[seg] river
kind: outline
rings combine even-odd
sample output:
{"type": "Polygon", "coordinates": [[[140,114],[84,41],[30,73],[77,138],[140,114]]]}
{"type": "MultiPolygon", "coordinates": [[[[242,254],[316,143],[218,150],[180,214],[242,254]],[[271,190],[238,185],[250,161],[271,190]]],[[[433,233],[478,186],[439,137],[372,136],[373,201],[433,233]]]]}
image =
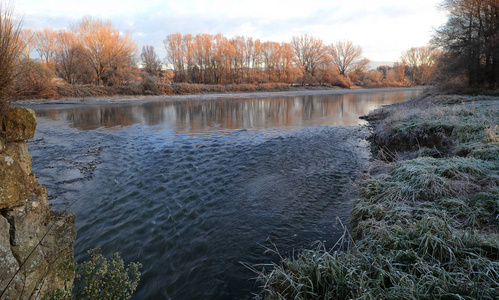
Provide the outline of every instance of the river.
{"type": "Polygon", "coordinates": [[[224,98],[205,100],[159,101],[140,103],[99,103],[80,105],[33,105],[38,118],[37,134],[28,144],[33,160],[33,170],[40,182],[48,188],[52,210],[70,209],[76,213],[77,238],[75,244],[76,261],[87,259],[87,249],[100,247],[106,256],[119,251],[125,261],[137,261],[143,264],[141,281],[134,299],[249,299],[260,290],[254,279],[256,275],[242,264],[255,265],[275,261],[276,255],[265,251],[267,247],[276,247],[282,256],[289,256],[301,249],[316,247],[318,240],[329,250],[344,232],[337,219],[347,224],[353,197],[351,184],[370,156],[369,144],[365,141],[368,131],[358,117],[377,107],[407,100],[420,94],[422,90],[258,98],[224,98]]]}

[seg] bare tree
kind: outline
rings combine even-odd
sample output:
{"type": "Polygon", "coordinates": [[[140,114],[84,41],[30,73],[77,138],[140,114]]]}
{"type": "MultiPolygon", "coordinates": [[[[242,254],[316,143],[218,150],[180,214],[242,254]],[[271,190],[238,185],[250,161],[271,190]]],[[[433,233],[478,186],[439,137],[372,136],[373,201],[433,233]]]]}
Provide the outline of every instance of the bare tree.
{"type": "Polygon", "coordinates": [[[445,67],[444,71],[449,76],[465,74],[468,78],[468,86],[487,86],[492,89],[498,87],[499,77],[499,0],[446,0],[443,5],[444,9],[448,10],[449,16],[447,23],[437,30],[433,40],[433,44],[443,49],[443,60],[445,67]]]}
{"type": "Polygon", "coordinates": [[[408,73],[410,74],[412,82],[416,84],[426,84],[431,82],[436,76],[436,72],[435,68],[437,61],[440,56],[441,51],[428,46],[424,46],[422,47],[414,47],[410,49],[403,52],[401,56],[401,60],[404,65],[408,67],[408,73]]]}
{"type": "Polygon", "coordinates": [[[22,22],[13,18],[13,9],[10,7],[5,7],[0,3],[0,117],[7,112],[10,90],[14,81],[15,73],[15,66],[21,53],[24,49],[25,45],[21,40],[22,26],[22,22]]]}
{"type": "Polygon", "coordinates": [[[334,44],[328,45],[328,51],[333,63],[338,69],[341,75],[346,76],[349,71],[356,68],[358,64],[362,62],[361,58],[362,54],[362,50],[360,46],[355,46],[352,41],[339,41],[334,44]]]}
{"type": "Polygon", "coordinates": [[[292,47],[290,43],[281,42],[281,50],[280,61],[279,66],[281,70],[281,78],[279,78],[279,81],[289,83],[291,83],[295,81],[298,70],[294,66],[294,55],[292,47]]]}
{"type": "Polygon", "coordinates": [[[97,19],[87,16],[72,26],[72,30],[79,39],[82,44],[88,51],[90,55],[90,61],[96,75],[98,85],[103,84],[103,76],[104,72],[110,69],[118,72],[117,62],[128,64],[131,63],[136,51],[136,45],[129,34],[123,34],[114,28],[110,21],[105,21],[101,19],[97,19]]]}
{"type": "Polygon", "coordinates": [[[184,63],[186,70],[186,78],[187,82],[192,82],[194,77],[195,69],[195,60],[194,56],[195,48],[194,37],[190,34],[185,34],[183,37],[184,53],[185,51],[184,59],[184,63]]]}
{"type": "Polygon", "coordinates": [[[245,53],[247,53],[246,44],[246,38],[242,36],[238,36],[230,39],[231,46],[235,49],[235,54],[231,63],[232,65],[233,76],[230,81],[237,83],[241,83],[244,73],[244,69],[248,66],[245,66],[245,53]]]}
{"type": "Polygon", "coordinates": [[[56,52],[57,36],[57,31],[46,28],[42,30],[37,32],[35,36],[35,47],[40,57],[44,62],[47,67],[53,68],[54,64],[53,60],[56,52]]]}
{"type": "Polygon", "coordinates": [[[353,83],[358,84],[361,80],[364,75],[364,73],[368,70],[368,66],[370,62],[370,60],[366,58],[364,58],[357,61],[355,61],[352,67],[348,72],[348,75],[353,83]]]}
{"type": "Polygon", "coordinates": [[[213,78],[211,70],[213,69],[212,67],[213,47],[212,47],[214,36],[209,34],[197,34],[194,39],[195,47],[194,53],[195,61],[200,70],[199,83],[213,83],[213,78]]]}
{"type": "Polygon", "coordinates": [[[279,75],[279,65],[281,58],[280,44],[276,42],[271,42],[267,41],[262,44],[263,52],[263,57],[267,82],[275,82],[279,75]]]}
{"type": "Polygon", "coordinates": [[[51,81],[54,75],[53,70],[42,63],[36,62],[30,59],[25,58],[16,65],[16,74],[13,86],[13,93],[18,97],[46,97],[51,95],[53,86],[51,81]]]}
{"type": "Polygon", "coordinates": [[[295,53],[296,64],[298,65],[302,72],[304,77],[308,76],[312,78],[317,74],[318,68],[321,64],[324,58],[326,51],[322,40],[305,34],[301,36],[294,36],[292,39],[291,44],[295,53]]]}
{"type": "Polygon", "coordinates": [[[93,72],[88,51],[84,47],[80,41],[76,38],[72,32],[64,31],[60,31],[57,35],[57,43],[55,61],[55,68],[58,75],[70,84],[83,83],[89,83],[94,81],[95,76],[93,72]]]}
{"type": "Polygon", "coordinates": [[[147,73],[152,74],[154,74],[161,70],[161,61],[158,57],[154,50],[154,47],[149,45],[145,45],[142,50],[141,57],[142,62],[144,65],[144,69],[147,73]]]}
{"type": "Polygon", "coordinates": [[[181,33],[175,33],[167,36],[164,41],[164,46],[167,53],[166,60],[172,67],[174,71],[175,75],[175,81],[180,82],[185,81],[186,76],[185,75],[185,53],[184,44],[181,33]]]}
{"type": "Polygon", "coordinates": [[[235,50],[226,37],[219,33],[214,36],[213,44],[214,48],[214,55],[212,61],[215,83],[220,84],[226,84],[226,79],[230,76],[231,68],[231,62],[235,54],[235,50]]]}
{"type": "Polygon", "coordinates": [[[25,58],[30,59],[30,56],[34,49],[35,45],[36,37],[36,33],[31,29],[23,29],[21,33],[20,40],[23,45],[24,45],[23,54],[25,58]]]}

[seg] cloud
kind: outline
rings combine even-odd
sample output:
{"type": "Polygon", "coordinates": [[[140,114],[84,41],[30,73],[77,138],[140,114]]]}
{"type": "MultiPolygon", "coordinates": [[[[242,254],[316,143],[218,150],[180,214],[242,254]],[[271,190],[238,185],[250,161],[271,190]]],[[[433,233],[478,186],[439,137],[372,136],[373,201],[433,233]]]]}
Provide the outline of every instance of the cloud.
{"type": "Polygon", "coordinates": [[[327,0],[315,0],[311,1],[299,0],[278,1],[274,0],[255,0],[251,1],[225,0],[201,1],[203,0],[168,1],[150,0],[146,1],[126,0],[88,0],[81,2],[62,0],[19,0],[15,9],[25,16],[25,25],[36,30],[47,27],[57,29],[65,28],[86,15],[90,15],[111,20],[116,27],[123,31],[129,31],[140,46],[147,44],[154,45],[160,57],[165,55],[162,42],[167,35],[177,32],[194,34],[201,33],[221,33],[228,37],[239,35],[250,36],[256,39],[289,42],[293,36],[307,33],[323,39],[326,44],[342,39],[348,39],[363,47],[365,55],[372,60],[397,60],[401,52],[411,47],[425,45],[431,34],[431,28],[439,26],[445,19],[444,14],[435,9],[440,0],[403,1],[395,0],[353,0],[349,1],[327,0]]]}

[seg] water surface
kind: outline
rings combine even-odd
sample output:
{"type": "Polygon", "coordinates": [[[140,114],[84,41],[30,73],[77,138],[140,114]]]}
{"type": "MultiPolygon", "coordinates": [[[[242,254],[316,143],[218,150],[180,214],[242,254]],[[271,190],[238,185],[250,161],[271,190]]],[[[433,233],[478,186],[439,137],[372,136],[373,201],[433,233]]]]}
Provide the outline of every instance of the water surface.
{"type": "Polygon", "coordinates": [[[276,245],[282,255],[287,256],[300,249],[311,247],[318,240],[328,248],[332,247],[343,231],[336,218],[347,224],[352,197],[350,184],[369,157],[369,148],[364,138],[368,134],[358,117],[379,106],[399,102],[416,96],[420,91],[398,91],[393,92],[249,99],[221,99],[202,101],[159,102],[112,105],[45,105],[35,107],[39,122],[35,138],[28,144],[33,157],[33,169],[40,182],[48,187],[53,209],[63,210],[69,205],[76,214],[77,238],[74,249],[77,260],[85,259],[87,249],[99,246],[108,255],[119,250],[126,261],[138,261],[143,264],[142,277],[135,299],[248,299],[258,288],[253,279],[255,275],[240,263],[258,264],[275,260],[275,255],[265,253],[265,247],[276,245]]]}

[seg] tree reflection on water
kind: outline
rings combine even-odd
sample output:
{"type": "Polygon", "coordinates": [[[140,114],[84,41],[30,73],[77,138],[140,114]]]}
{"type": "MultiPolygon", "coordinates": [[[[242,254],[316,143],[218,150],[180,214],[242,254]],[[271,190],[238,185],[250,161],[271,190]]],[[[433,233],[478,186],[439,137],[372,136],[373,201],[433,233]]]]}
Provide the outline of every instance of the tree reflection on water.
{"type": "Polygon", "coordinates": [[[228,98],[212,100],[187,100],[172,102],[158,102],[123,104],[111,104],[91,106],[73,106],[69,108],[46,108],[37,110],[37,116],[67,122],[69,126],[82,130],[93,130],[101,127],[110,128],[118,126],[130,126],[136,124],[151,126],[161,125],[182,133],[198,132],[217,127],[223,129],[245,129],[249,128],[258,129],[266,128],[323,125],[357,125],[363,122],[359,117],[366,114],[374,108],[403,101],[416,95],[419,91],[400,91],[396,92],[364,93],[336,95],[303,96],[262,98],[228,98]]]}

